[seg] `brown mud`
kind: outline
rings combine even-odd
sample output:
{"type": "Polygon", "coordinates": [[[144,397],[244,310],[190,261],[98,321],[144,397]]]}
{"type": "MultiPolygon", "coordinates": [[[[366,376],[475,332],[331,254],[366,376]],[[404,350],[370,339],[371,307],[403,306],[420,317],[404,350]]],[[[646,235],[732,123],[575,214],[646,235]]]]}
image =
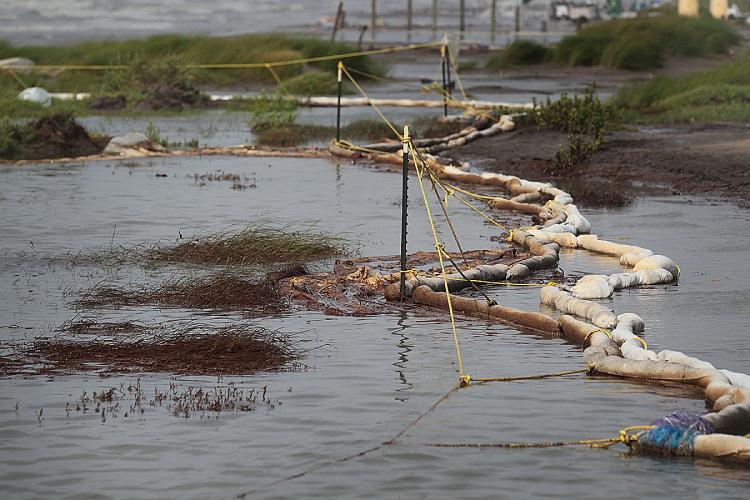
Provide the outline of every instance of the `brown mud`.
{"type": "Polygon", "coordinates": [[[557,132],[539,131],[531,125],[521,126],[515,131],[487,138],[445,153],[448,157],[462,161],[469,161],[478,169],[514,175],[530,180],[549,181],[564,189],[568,189],[581,206],[607,205],[608,196],[683,194],[727,198],[745,208],[750,205],[750,126],[741,124],[689,124],[664,127],[643,127],[612,132],[606,136],[604,145],[575,175],[563,178],[543,174],[553,163],[560,144],[567,144],[567,135],[557,132]],[[591,189],[592,184],[602,188],[591,189]]]}

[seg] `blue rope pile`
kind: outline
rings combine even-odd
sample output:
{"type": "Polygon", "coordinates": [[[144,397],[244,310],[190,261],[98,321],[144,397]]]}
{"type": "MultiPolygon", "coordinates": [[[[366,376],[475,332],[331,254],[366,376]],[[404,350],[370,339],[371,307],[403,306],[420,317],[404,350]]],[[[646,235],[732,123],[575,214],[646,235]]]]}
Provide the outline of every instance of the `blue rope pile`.
{"type": "Polygon", "coordinates": [[[669,456],[692,456],[695,436],[714,433],[713,426],[699,415],[684,411],[676,411],[671,414],[656,420],[650,424],[655,427],[638,437],[635,447],[637,451],[654,455],[669,456]]]}

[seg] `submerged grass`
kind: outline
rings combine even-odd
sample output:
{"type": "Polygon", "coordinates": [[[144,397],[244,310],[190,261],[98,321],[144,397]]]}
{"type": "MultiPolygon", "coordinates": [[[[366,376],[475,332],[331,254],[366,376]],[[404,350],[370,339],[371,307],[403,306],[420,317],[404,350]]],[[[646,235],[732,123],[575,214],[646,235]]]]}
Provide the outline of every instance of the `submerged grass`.
{"type": "Polygon", "coordinates": [[[312,224],[283,225],[267,223],[260,223],[237,231],[220,231],[181,239],[179,243],[149,242],[111,247],[105,250],[89,250],[66,254],[52,258],[52,262],[73,266],[99,266],[110,268],[141,264],[151,267],[163,265],[182,264],[242,266],[253,268],[257,266],[272,270],[281,268],[286,264],[302,264],[328,258],[348,255],[352,253],[350,242],[343,237],[316,231],[312,224]]]}
{"type": "Polygon", "coordinates": [[[286,308],[287,304],[279,289],[279,280],[306,273],[303,266],[288,266],[259,278],[254,278],[233,272],[225,271],[200,277],[177,278],[150,289],[136,287],[121,289],[104,285],[85,292],[76,304],[79,307],[129,306],[152,305],[198,309],[208,309],[225,311],[240,310],[253,316],[278,312],[286,308]]]}
{"type": "Polygon", "coordinates": [[[9,375],[21,373],[58,374],[95,371],[101,373],[162,372],[178,374],[203,375],[243,375],[265,370],[278,370],[299,357],[299,353],[293,348],[289,337],[278,332],[243,324],[236,324],[220,327],[194,325],[171,327],[156,326],[149,328],[147,334],[134,336],[83,340],[56,338],[37,340],[27,346],[18,348],[12,358],[4,357],[2,366],[4,373],[9,375]]]}
{"type": "Polygon", "coordinates": [[[735,60],[709,70],[692,73],[678,78],[656,77],[647,82],[629,85],[621,89],[610,101],[611,106],[620,111],[628,121],[641,122],[677,122],[698,121],[703,122],[720,121],[750,122],[750,51],[735,60]]]}
{"type": "Polygon", "coordinates": [[[693,18],[673,15],[663,15],[655,17],[642,17],[631,19],[617,19],[595,24],[580,30],[576,34],[565,37],[558,44],[555,56],[556,61],[571,66],[583,66],[604,65],[622,69],[637,70],[660,67],[668,56],[706,56],[726,53],[731,46],[739,43],[739,37],[728,23],[708,17],[693,18]]]}

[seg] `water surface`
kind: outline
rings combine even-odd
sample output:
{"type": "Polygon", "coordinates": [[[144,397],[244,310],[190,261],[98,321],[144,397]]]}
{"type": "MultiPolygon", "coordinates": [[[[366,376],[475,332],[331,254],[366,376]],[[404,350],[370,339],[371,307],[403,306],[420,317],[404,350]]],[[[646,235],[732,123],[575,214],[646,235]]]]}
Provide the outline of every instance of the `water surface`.
{"type": "MultiPolygon", "coordinates": [[[[450,325],[441,314],[411,312],[367,318],[331,317],[314,311],[259,320],[263,326],[298,333],[302,348],[316,347],[304,360],[308,370],[226,378],[143,375],[140,380],[147,393],[170,385],[211,387],[233,383],[246,388],[268,387],[269,395],[282,403],[269,411],[176,418],[160,407],[147,408],[142,418],[102,418],[97,414],[66,413],[65,405],[87,392],[133,383],[136,376],[101,378],[91,375],[0,379],[0,485],[8,498],[56,497],[95,498],[231,497],[243,493],[262,498],[331,497],[431,497],[492,498],[572,496],[583,498],[683,497],[740,498],[747,491],[749,472],[702,461],[630,457],[620,449],[561,448],[517,451],[431,448],[424,444],[442,442],[550,441],[614,436],[624,426],[643,424],[676,409],[704,410],[702,395],[694,390],[580,375],[548,380],[474,386],[454,394],[404,436],[402,442],[342,463],[331,463],[302,477],[267,486],[292,475],[372,447],[395,435],[451,387],[457,376],[450,325]]],[[[398,250],[400,176],[349,163],[314,160],[207,157],[0,168],[0,340],[38,338],[77,313],[68,306],[79,290],[106,278],[134,284],[164,279],[167,271],[129,267],[114,269],[53,263],[48,259],[70,252],[154,240],[265,221],[316,221],[318,229],[342,233],[359,242],[362,255],[395,254],[398,250]],[[192,177],[215,169],[255,178],[258,188],[235,192],[227,182],[196,186],[192,177]]],[[[728,205],[677,197],[642,200],[627,210],[585,210],[600,237],[641,245],[673,257],[683,269],[680,284],[619,292],[611,302],[617,312],[638,312],[647,323],[646,338],[655,349],[679,349],[728,369],[748,372],[747,333],[750,272],[742,263],[750,239],[747,212],[728,205]]],[[[475,376],[514,376],[583,368],[580,349],[561,340],[543,338],[476,320],[460,320],[458,325],[466,371],[475,376]]],[[[498,233],[460,205],[451,205],[454,220],[466,249],[500,246],[489,238],[498,233]]],[[[100,318],[148,320],[180,317],[224,321],[238,318],[177,310],[124,309],[99,311],[100,318]]],[[[562,255],[561,268],[567,272],[610,272],[619,268],[615,259],[570,252],[562,255]]],[[[433,242],[411,179],[410,250],[431,250],[433,242]]],[[[539,311],[537,289],[493,289],[500,303],[539,311]]]]}

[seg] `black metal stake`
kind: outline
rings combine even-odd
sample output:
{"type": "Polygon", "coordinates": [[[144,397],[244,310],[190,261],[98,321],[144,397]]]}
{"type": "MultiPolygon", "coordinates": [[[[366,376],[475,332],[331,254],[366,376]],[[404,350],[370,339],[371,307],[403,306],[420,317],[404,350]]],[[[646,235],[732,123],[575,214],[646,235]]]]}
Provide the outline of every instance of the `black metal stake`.
{"type": "Polygon", "coordinates": [[[443,90],[444,112],[444,117],[447,117],[448,102],[447,97],[448,93],[446,79],[446,53],[445,46],[442,46],[441,49],[442,71],[442,84],[443,90]]]}
{"type": "Polygon", "coordinates": [[[400,271],[400,293],[402,301],[405,297],[405,282],[407,267],[407,227],[408,205],[408,177],[409,155],[409,130],[408,125],[404,125],[404,130],[402,155],[403,159],[402,176],[402,209],[401,238],[400,271]]]}
{"type": "Polygon", "coordinates": [[[446,44],[446,64],[447,86],[447,94],[449,99],[452,98],[452,92],[453,84],[451,78],[451,65],[450,50],[446,44]]]}
{"type": "Polygon", "coordinates": [[[342,83],[342,74],[343,64],[340,60],[337,67],[338,68],[337,79],[337,109],[336,132],[336,142],[340,141],[340,129],[341,107],[342,83]]]}

